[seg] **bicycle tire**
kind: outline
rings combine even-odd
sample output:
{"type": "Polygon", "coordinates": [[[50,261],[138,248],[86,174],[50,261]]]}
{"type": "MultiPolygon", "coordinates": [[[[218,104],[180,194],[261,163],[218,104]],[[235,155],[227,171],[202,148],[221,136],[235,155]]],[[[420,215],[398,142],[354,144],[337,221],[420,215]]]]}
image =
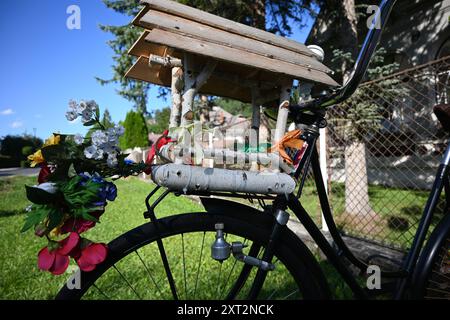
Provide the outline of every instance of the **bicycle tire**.
{"type": "Polygon", "coordinates": [[[450,300],[450,214],[447,214],[434,229],[418,261],[413,281],[412,299],[445,299],[450,300]]]}
{"type": "MultiPolygon", "coordinates": [[[[215,224],[219,222],[224,223],[226,232],[247,238],[258,243],[265,244],[269,238],[274,217],[263,213],[257,214],[248,212],[244,215],[239,212],[221,214],[203,213],[190,213],[171,216],[159,220],[157,229],[154,223],[147,223],[124,234],[109,243],[109,253],[107,259],[92,272],[81,272],[80,283],[82,284],[80,289],[69,289],[67,284],[62,287],[55,299],[72,300],[81,299],[84,295],[107,270],[111,268],[122,259],[134,251],[154,242],[159,238],[163,239],[190,232],[205,232],[214,231],[215,224]]],[[[286,267],[291,274],[298,286],[304,299],[330,299],[330,292],[324,276],[314,257],[308,249],[291,230],[284,226],[281,232],[278,245],[275,250],[275,255],[286,267]]]]}

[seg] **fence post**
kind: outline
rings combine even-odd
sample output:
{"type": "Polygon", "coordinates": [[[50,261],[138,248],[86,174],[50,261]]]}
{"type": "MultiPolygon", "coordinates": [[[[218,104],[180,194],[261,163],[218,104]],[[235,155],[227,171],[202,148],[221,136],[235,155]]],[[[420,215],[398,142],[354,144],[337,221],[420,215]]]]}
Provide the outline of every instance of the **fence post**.
{"type": "MultiPolygon", "coordinates": [[[[320,168],[322,173],[323,181],[327,195],[328,193],[328,178],[327,161],[327,157],[326,128],[321,128],[320,130],[319,147],[319,156],[320,168]]],[[[322,213],[321,220],[322,227],[322,231],[329,231],[329,230],[322,213]]]]}

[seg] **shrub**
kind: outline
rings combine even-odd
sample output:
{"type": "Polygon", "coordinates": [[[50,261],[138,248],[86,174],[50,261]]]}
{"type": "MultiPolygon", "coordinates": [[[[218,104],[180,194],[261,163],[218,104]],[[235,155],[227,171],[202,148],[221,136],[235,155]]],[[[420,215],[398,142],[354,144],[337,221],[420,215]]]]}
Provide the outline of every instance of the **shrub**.
{"type": "Polygon", "coordinates": [[[120,147],[123,149],[138,147],[145,147],[149,145],[148,135],[148,131],[145,119],[142,114],[134,111],[129,111],[123,124],[125,130],[125,134],[121,137],[120,142],[120,147]]]}
{"type": "Polygon", "coordinates": [[[0,155],[2,156],[0,160],[0,167],[4,168],[9,167],[15,167],[20,166],[21,161],[26,160],[28,154],[24,154],[24,152],[29,152],[31,149],[31,152],[40,148],[43,143],[41,139],[29,135],[17,136],[9,135],[0,140],[0,155]],[[24,147],[31,147],[27,149],[24,147]]]}
{"type": "Polygon", "coordinates": [[[163,134],[164,130],[168,129],[169,125],[170,112],[171,112],[170,108],[163,108],[163,109],[155,111],[154,119],[154,123],[150,125],[149,126],[149,130],[154,133],[159,134],[163,134]]]}
{"type": "Polygon", "coordinates": [[[22,149],[22,155],[26,157],[27,157],[32,154],[34,153],[35,149],[33,146],[24,146],[22,149]]]}
{"type": "Polygon", "coordinates": [[[19,162],[17,159],[14,159],[10,156],[0,155],[0,168],[7,168],[18,167],[20,163],[19,162]]]}
{"type": "Polygon", "coordinates": [[[25,160],[21,160],[20,163],[20,167],[23,168],[28,168],[29,166],[29,161],[25,160]]]}

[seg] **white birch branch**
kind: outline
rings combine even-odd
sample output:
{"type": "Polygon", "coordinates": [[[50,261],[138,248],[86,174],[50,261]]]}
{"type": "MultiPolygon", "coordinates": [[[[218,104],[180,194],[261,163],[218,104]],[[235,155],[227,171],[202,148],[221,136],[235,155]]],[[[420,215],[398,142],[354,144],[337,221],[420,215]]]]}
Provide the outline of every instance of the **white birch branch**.
{"type": "Polygon", "coordinates": [[[170,115],[169,128],[174,128],[180,126],[181,113],[182,109],[182,103],[183,79],[183,69],[179,67],[173,67],[172,70],[171,88],[172,98],[172,106],[170,115]]]}
{"type": "Polygon", "coordinates": [[[178,67],[182,67],[182,63],[181,59],[176,58],[169,56],[164,57],[156,55],[151,54],[149,57],[149,64],[150,66],[157,65],[161,65],[165,67],[171,67],[169,68],[178,67]]]}

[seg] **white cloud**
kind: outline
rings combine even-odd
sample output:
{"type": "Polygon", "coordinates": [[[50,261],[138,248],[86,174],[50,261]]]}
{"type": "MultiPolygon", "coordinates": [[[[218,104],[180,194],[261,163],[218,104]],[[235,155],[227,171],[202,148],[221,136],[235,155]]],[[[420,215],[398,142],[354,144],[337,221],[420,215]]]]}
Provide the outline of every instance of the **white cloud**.
{"type": "Polygon", "coordinates": [[[11,108],[7,108],[9,109],[6,109],[0,112],[1,115],[10,115],[14,114],[14,112],[11,108]]]}
{"type": "Polygon", "coordinates": [[[15,129],[23,127],[23,122],[19,121],[15,121],[13,122],[12,122],[10,126],[15,129]]]}

